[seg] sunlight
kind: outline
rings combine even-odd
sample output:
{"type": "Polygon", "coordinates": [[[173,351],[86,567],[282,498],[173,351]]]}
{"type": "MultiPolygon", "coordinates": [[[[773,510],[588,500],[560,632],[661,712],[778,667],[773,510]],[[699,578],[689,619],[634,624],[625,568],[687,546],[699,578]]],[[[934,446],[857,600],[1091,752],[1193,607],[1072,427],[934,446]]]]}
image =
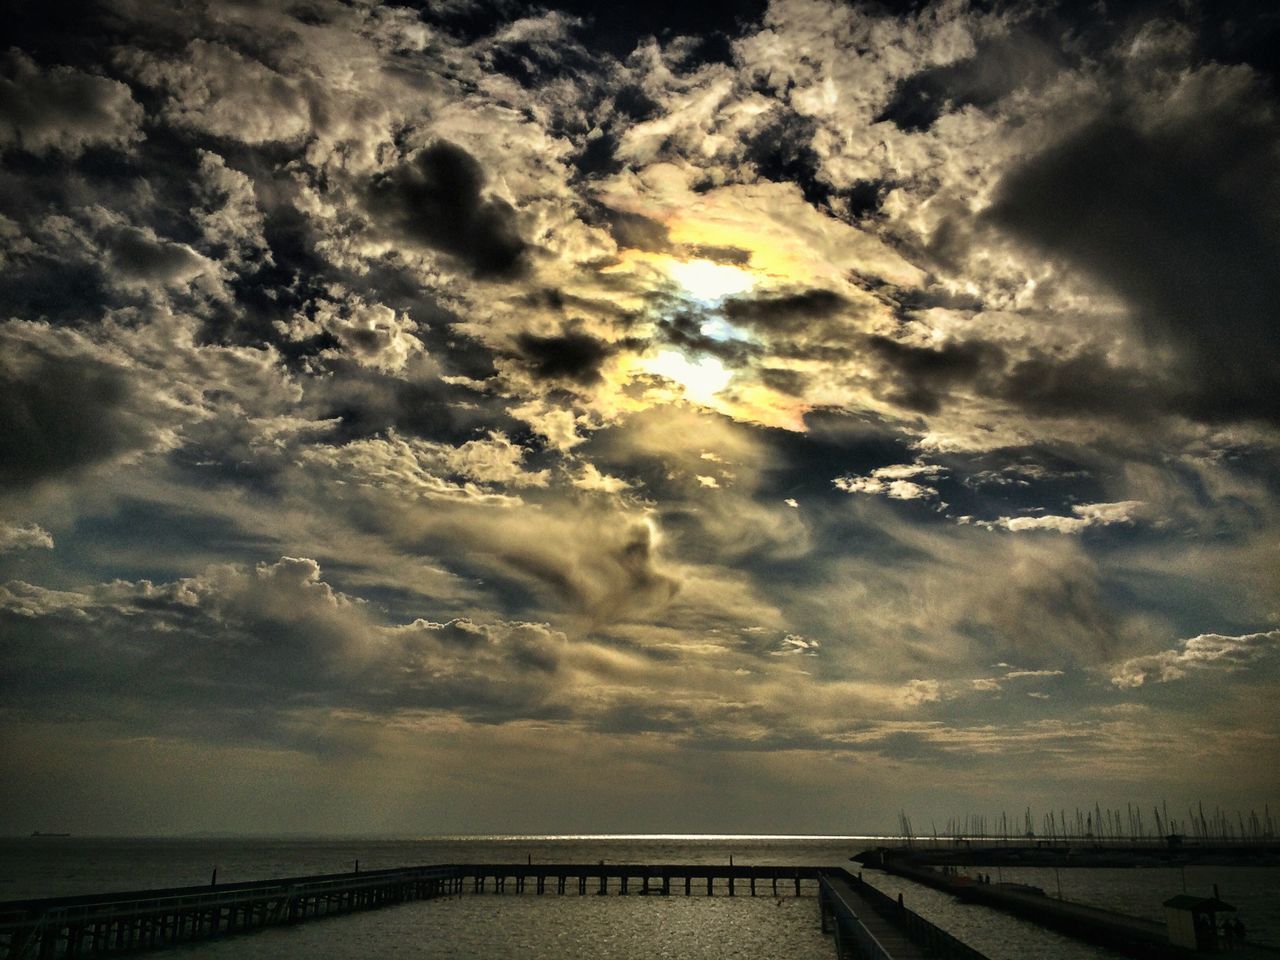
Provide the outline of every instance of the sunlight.
{"type": "Polygon", "coordinates": [[[677,350],[665,350],[643,364],[642,369],[649,373],[660,375],[680,385],[688,398],[705,405],[711,405],[717,393],[725,388],[733,375],[716,357],[704,356],[693,360],[677,350]]]}
{"type": "Polygon", "coordinates": [[[752,272],[733,265],[698,259],[700,260],[674,261],[665,268],[670,277],[678,283],[689,296],[705,303],[711,303],[750,290],[757,280],[752,272]]]}

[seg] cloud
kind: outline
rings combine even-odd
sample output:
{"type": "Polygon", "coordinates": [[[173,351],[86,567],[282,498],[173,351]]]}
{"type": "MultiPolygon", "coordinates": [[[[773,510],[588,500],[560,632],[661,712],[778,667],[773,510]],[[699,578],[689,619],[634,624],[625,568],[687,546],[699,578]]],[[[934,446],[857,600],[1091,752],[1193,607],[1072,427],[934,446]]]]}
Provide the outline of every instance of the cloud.
{"type": "Polygon", "coordinates": [[[58,66],[44,69],[23,51],[12,47],[0,60],[0,147],[17,148],[35,155],[62,154],[76,157],[89,147],[100,146],[127,149],[142,138],[143,107],[133,99],[129,87],[121,82],[81,71],[69,66],[58,66]]]}
{"type": "Polygon", "coordinates": [[[1123,688],[1137,688],[1149,683],[1163,683],[1204,674],[1238,672],[1270,656],[1280,647],[1280,631],[1271,631],[1230,637],[1217,634],[1202,634],[1180,642],[1178,647],[1153,654],[1131,658],[1116,665],[1110,678],[1113,685],[1123,688]]]}
{"type": "Polygon", "coordinates": [[[988,216],[992,222],[1058,256],[1115,290],[1129,305],[1151,351],[1171,351],[1186,387],[1177,407],[1191,416],[1211,421],[1256,418],[1280,419],[1280,382],[1267,359],[1278,346],[1271,310],[1280,292],[1274,272],[1265,266],[1280,256],[1274,223],[1280,212],[1280,193],[1265,172],[1272,165],[1280,137],[1273,106],[1259,94],[1261,81],[1249,69],[1214,64],[1166,80],[1139,94],[1122,95],[1076,130],[1006,174],[988,216]]]}
{"type": "Polygon", "coordinates": [[[944,471],[940,466],[917,462],[912,464],[901,464],[877,468],[868,475],[839,477],[831,482],[836,488],[847,493],[883,494],[891,499],[906,500],[924,500],[937,498],[939,492],[933,487],[917,482],[912,478],[930,479],[942,475],[944,471]]]}
{"type": "MultiPolygon", "coordinates": [[[[0,589],[9,713],[3,733],[41,744],[0,776],[33,796],[100,796],[89,766],[48,790],[23,767],[74,763],[97,743],[162,743],[195,756],[210,742],[306,764],[328,797],[335,756],[354,769],[352,795],[455,754],[447,780],[475,799],[529,770],[560,788],[587,756],[645,782],[704,783],[767,767],[783,789],[821,791],[857,763],[892,809],[920,771],[944,786],[1090,782],[1097,766],[1157,785],[1248,765],[1272,731],[1261,705],[1272,677],[1246,631],[1275,621],[1278,450],[1272,413],[1275,92],[1264,84],[1259,17],[1172,11],[1161,15],[935,2],[907,10],[820,0],[634,8],[604,16],[587,4],[209,4],[180,12],[113,0],[69,19],[30,2],[5,65],[0,134],[0,544],[8,582],[0,589]],[[1097,677],[1216,676],[1247,661],[1249,684],[1220,679],[1198,702],[1155,696],[1141,723],[1099,710],[1133,691],[1097,677]],[[1172,748],[1149,731],[1184,723],[1191,708],[1220,735],[1211,758],[1172,748]],[[1155,653],[1207,619],[1241,634],[1234,654],[1198,644],[1155,653]]],[[[402,803],[421,820],[420,783],[402,803]]],[[[582,808],[617,810],[582,789],[582,808]]]]}
{"type": "Polygon", "coordinates": [[[478,719],[499,722],[531,715],[553,691],[552,680],[566,649],[566,637],[537,623],[417,620],[401,626],[379,624],[361,599],[339,592],[321,578],[319,564],[308,558],[284,557],[252,568],[218,564],[195,576],[161,584],[119,581],[59,593],[16,581],[0,586],[0,616],[15,640],[8,684],[19,710],[35,716],[52,708],[42,697],[50,681],[75,694],[81,711],[102,718],[113,716],[125,699],[150,701],[151,711],[130,721],[148,732],[178,732],[193,738],[291,741],[293,716],[317,703],[384,716],[407,710],[459,710],[478,719]],[[256,714],[257,732],[250,734],[239,726],[245,709],[256,714]],[[69,643],[61,635],[71,623],[77,625],[77,642],[69,643]],[[128,641],[119,632],[128,624],[128,641]]]}
{"type": "Polygon", "coordinates": [[[139,50],[124,50],[119,57],[143,84],[166,91],[169,96],[161,112],[168,122],[219,137],[254,144],[275,141],[297,141],[311,131],[310,107],[298,84],[261,63],[219,42],[197,39],[190,42],[180,58],[159,58],[139,50]]]}
{"type": "Polygon", "coordinates": [[[0,487],[20,489],[37,482],[79,472],[92,466],[151,448],[160,442],[160,434],[150,417],[150,402],[138,378],[125,366],[75,332],[54,330],[46,325],[11,321],[0,325],[0,453],[0,487]]]}
{"type": "Polygon", "coordinates": [[[1072,516],[1053,515],[1001,517],[994,521],[979,521],[979,525],[996,526],[1015,532],[1046,530],[1064,534],[1076,534],[1093,527],[1121,524],[1132,524],[1145,506],[1141,501],[1122,501],[1110,503],[1076,504],[1072,508],[1072,516]]]}
{"type": "Polygon", "coordinates": [[[376,222],[401,239],[448,254],[467,266],[478,279],[509,279],[520,275],[525,269],[526,242],[519,236],[515,210],[501,198],[481,196],[486,176],[474,157],[456,144],[441,140],[415,153],[398,166],[373,177],[365,187],[366,206],[376,222]]]}
{"type": "Polygon", "coordinates": [[[192,214],[205,242],[216,254],[236,265],[251,264],[271,265],[273,260],[269,244],[265,236],[266,219],[257,198],[254,181],[245,173],[228,165],[221,155],[202,149],[199,153],[199,168],[198,205],[192,207],[192,214]]]}
{"type": "Polygon", "coordinates": [[[888,393],[889,398],[909,409],[933,414],[940,409],[943,397],[951,387],[972,381],[987,367],[999,364],[1003,357],[1002,351],[996,346],[979,342],[948,344],[935,348],[902,343],[887,337],[876,335],[868,339],[869,350],[884,363],[895,377],[895,386],[888,393]]]}
{"type": "Polygon", "coordinates": [[[777,649],[770,652],[771,656],[818,656],[821,646],[820,641],[808,639],[794,634],[787,634],[782,640],[777,649]]]}
{"type": "Polygon", "coordinates": [[[37,548],[50,549],[54,548],[54,541],[50,533],[37,523],[16,524],[0,518],[0,553],[4,552],[37,548]]]}
{"type": "Polygon", "coordinates": [[[298,313],[287,327],[291,339],[302,340],[328,333],[339,341],[342,353],[373,369],[393,374],[403,372],[408,364],[425,356],[425,348],[418,334],[417,324],[408,316],[380,303],[370,303],[357,296],[352,296],[341,302],[321,299],[309,304],[306,311],[298,313]]]}
{"type": "Polygon", "coordinates": [[[563,379],[589,386],[601,381],[601,367],[614,351],[610,345],[583,332],[571,330],[556,336],[540,336],[527,332],[519,334],[516,341],[518,348],[529,361],[534,374],[541,379],[563,379]]]}

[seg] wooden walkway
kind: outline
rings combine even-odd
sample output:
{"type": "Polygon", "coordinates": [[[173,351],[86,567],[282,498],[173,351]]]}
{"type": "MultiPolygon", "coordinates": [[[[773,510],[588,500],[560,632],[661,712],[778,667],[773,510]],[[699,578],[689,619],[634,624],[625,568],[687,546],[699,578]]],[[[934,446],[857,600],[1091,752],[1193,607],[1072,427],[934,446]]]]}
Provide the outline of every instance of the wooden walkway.
{"type": "Polygon", "coordinates": [[[821,885],[823,930],[835,935],[837,959],[853,958],[859,960],[986,960],[985,956],[921,917],[846,870],[824,872],[821,885]]]}
{"type": "Polygon", "coordinates": [[[49,960],[132,952],[315,918],[445,895],[459,891],[461,879],[453,867],[410,868],[279,879],[254,882],[0,903],[0,958],[7,960],[49,960]]]}
{"type": "MultiPolygon", "coordinates": [[[[962,900],[1004,911],[1074,938],[1143,960],[1175,960],[1200,956],[1196,951],[1170,944],[1165,924],[1072,901],[1050,897],[1037,889],[1015,884],[995,883],[975,883],[967,877],[954,878],[905,856],[885,856],[882,868],[887,872],[949,893],[962,900]]],[[[1280,960],[1280,952],[1268,947],[1249,944],[1237,946],[1229,955],[1246,960],[1280,960]]]]}
{"type": "Polygon", "coordinates": [[[812,866],[742,865],[657,865],[610,863],[582,864],[517,864],[462,864],[455,868],[475,893],[534,892],[540,895],[553,889],[556,893],[642,895],[745,895],[750,896],[791,894],[799,897],[804,891],[815,892],[821,869],[812,866]]]}
{"type": "Polygon", "coordinates": [[[516,864],[448,864],[193,887],[0,903],[0,960],[58,960],[134,952],[409,901],[460,894],[509,895],[788,896],[819,895],[824,932],[833,932],[838,960],[916,960],[924,957],[981,960],[985,958],[843,869],[782,865],[516,864]]]}

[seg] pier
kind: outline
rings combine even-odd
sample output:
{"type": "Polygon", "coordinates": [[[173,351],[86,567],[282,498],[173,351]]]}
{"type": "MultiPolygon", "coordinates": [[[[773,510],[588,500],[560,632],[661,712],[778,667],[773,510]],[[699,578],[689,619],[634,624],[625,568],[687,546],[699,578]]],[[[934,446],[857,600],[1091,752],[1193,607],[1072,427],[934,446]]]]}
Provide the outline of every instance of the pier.
{"type": "Polygon", "coordinates": [[[121,954],[412,901],[454,895],[817,896],[823,931],[833,935],[838,960],[910,960],[922,957],[982,960],[986,958],[843,869],[786,865],[516,864],[451,864],[112,894],[17,901],[0,904],[0,960],[48,960],[121,954]]]}
{"type": "MultiPolygon", "coordinates": [[[[1201,956],[1198,952],[1171,943],[1167,924],[1115,912],[1077,902],[1049,897],[1041,889],[1014,883],[977,883],[967,876],[951,876],[921,861],[927,853],[881,849],[860,855],[857,860],[876,864],[884,871],[951,894],[964,901],[998,909],[1083,941],[1134,957],[1149,960],[1171,960],[1201,956]]],[[[1254,944],[1242,944],[1234,948],[1234,957],[1280,959],[1280,953],[1254,944]]]]}
{"type": "Polygon", "coordinates": [[[748,896],[792,894],[800,897],[803,888],[815,893],[821,868],[808,866],[733,865],[654,865],[599,863],[592,864],[480,864],[455,866],[475,893],[531,892],[542,894],[553,888],[556,893],[639,895],[744,895],[748,896]]]}
{"type": "Polygon", "coordinates": [[[418,867],[410,868],[110,894],[0,903],[0,958],[7,960],[54,960],[132,952],[321,917],[445,895],[459,891],[461,879],[453,867],[418,867]]]}
{"type": "Polygon", "coordinates": [[[837,960],[923,960],[928,957],[940,960],[986,960],[985,956],[921,917],[905,907],[900,899],[894,900],[861,879],[844,870],[823,871],[820,895],[823,931],[834,935],[837,960]]]}

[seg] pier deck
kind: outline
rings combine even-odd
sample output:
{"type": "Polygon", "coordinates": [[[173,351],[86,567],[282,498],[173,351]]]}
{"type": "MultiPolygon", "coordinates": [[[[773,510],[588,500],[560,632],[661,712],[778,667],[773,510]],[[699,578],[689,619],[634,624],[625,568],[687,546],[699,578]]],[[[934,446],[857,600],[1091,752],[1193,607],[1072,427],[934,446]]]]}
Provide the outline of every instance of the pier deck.
{"type": "Polygon", "coordinates": [[[438,866],[277,879],[263,881],[0,903],[0,958],[11,960],[70,958],[125,953],[331,915],[444,895],[459,891],[461,879],[454,867],[438,866]]]}
{"type": "Polygon", "coordinates": [[[527,888],[541,895],[554,884],[555,893],[665,895],[772,895],[791,894],[799,897],[805,888],[814,893],[822,868],[810,866],[746,865],[657,865],[610,863],[584,864],[462,864],[455,867],[474,892],[524,892],[527,888]]]}
{"type": "Polygon", "coordinates": [[[457,894],[700,896],[818,896],[825,931],[835,934],[837,958],[864,960],[916,960],[923,957],[986,960],[977,953],[843,869],[788,865],[632,864],[602,862],[593,864],[451,864],[100,895],[17,901],[0,904],[0,960],[46,960],[119,954],[410,901],[457,894]]]}
{"type": "Polygon", "coordinates": [[[936,960],[986,960],[985,956],[929,922],[846,870],[824,872],[821,887],[824,932],[830,931],[835,935],[837,958],[853,957],[857,960],[916,960],[921,957],[936,960]]]}
{"type": "MultiPolygon", "coordinates": [[[[1200,956],[1196,951],[1170,944],[1165,924],[1072,901],[1049,897],[1040,891],[1014,884],[973,882],[967,878],[951,877],[916,860],[914,856],[889,855],[880,858],[886,872],[950,893],[962,900],[1001,910],[1075,938],[1135,957],[1153,960],[1170,960],[1200,956]]],[[[1280,960],[1280,953],[1259,945],[1236,945],[1233,955],[1247,960],[1280,960]]]]}

